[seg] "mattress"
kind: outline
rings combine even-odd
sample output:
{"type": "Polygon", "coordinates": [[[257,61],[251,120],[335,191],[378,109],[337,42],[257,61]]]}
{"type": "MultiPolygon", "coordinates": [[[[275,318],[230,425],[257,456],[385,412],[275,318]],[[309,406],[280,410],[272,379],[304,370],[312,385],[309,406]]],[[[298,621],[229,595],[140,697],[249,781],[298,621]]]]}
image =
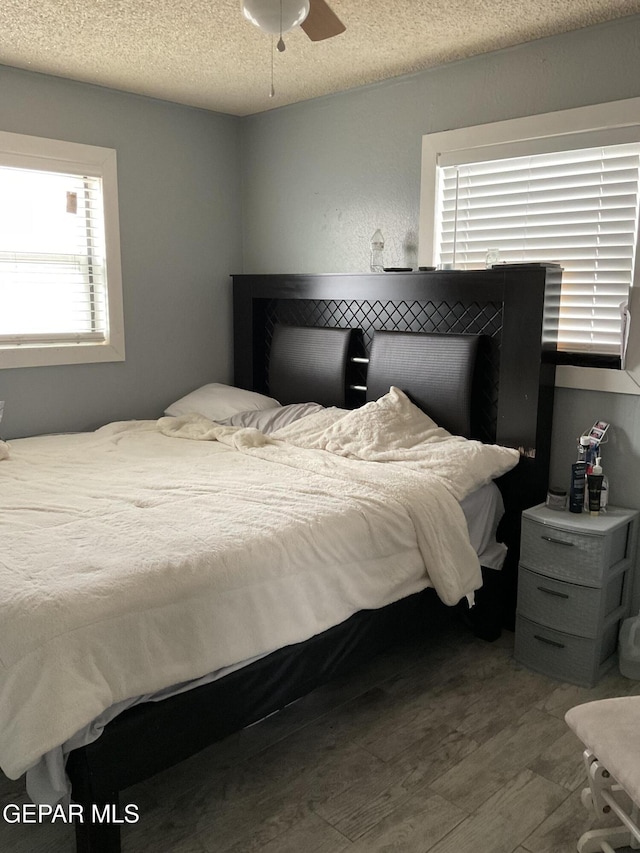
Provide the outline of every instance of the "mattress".
{"type": "Polygon", "coordinates": [[[162,434],[155,422],[128,422],[79,436],[52,436],[16,441],[0,472],[0,581],[3,587],[0,615],[0,763],[7,776],[17,777],[114,706],[225,670],[325,630],[358,610],[380,607],[432,584],[441,584],[445,563],[455,564],[455,596],[470,594],[480,585],[479,566],[459,504],[439,479],[379,466],[262,438],[252,430],[234,430],[221,441],[185,441],[162,434]],[[447,527],[443,520],[458,513],[463,523],[447,527]]]}

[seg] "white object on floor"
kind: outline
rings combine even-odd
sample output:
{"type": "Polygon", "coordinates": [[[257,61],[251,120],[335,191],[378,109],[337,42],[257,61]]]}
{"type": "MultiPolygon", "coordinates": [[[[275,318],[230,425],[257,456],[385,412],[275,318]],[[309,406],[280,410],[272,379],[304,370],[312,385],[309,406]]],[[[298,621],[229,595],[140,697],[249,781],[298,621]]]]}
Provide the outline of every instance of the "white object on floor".
{"type": "Polygon", "coordinates": [[[565,716],[565,721],[587,748],[583,753],[589,784],[582,792],[582,804],[598,816],[604,816],[613,812],[621,822],[618,826],[587,831],[580,837],[577,847],[578,853],[611,853],[622,846],[640,851],[639,805],[640,799],[640,744],[637,737],[638,724],[640,720],[640,696],[630,696],[595,701],[571,708],[565,716]]]}

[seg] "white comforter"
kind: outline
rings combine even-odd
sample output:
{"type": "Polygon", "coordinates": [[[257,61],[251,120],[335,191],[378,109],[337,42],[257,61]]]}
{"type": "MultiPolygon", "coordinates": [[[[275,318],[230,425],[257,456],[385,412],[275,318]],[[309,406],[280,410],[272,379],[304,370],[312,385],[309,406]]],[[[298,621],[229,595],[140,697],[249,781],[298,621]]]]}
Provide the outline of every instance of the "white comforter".
{"type": "MultiPolygon", "coordinates": [[[[322,427],[313,415],[268,439],[254,430],[219,429],[198,419],[114,424],[90,434],[23,439],[12,443],[12,455],[0,467],[0,766],[13,779],[115,702],[167,687],[314,635],[361,609],[381,606],[432,583],[446,602],[452,604],[481,585],[477,558],[469,544],[458,498],[516,464],[517,452],[487,447],[433,433],[414,445],[431,446],[440,462],[429,463],[426,452],[396,450],[399,464],[358,459],[358,446],[369,460],[377,453],[366,430],[358,442],[359,423],[352,413],[322,427]],[[161,431],[205,437],[218,441],[182,441],[161,431]],[[330,439],[330,452],[317,448],[330,439]]],[[[372,426],[364,406],[360,425],[372,426]]]]}

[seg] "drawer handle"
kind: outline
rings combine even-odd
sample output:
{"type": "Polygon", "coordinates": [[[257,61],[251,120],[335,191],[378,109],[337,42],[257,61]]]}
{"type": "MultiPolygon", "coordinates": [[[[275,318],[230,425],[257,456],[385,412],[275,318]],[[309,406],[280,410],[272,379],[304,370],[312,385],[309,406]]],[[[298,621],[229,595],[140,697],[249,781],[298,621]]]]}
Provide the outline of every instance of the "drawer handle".
{"type": "Polygon", "coordinates": [[[541,536],[542,539],[551,543],[563,545],[569,547],[573,547],[574,543],[562,540],[547,536],[541,536]]]}
{"type": "Polygon", "coordinates": [[[560,648],[565,648],[564,644],[536,634],[534,638],[542,642],[555,647],[560,648]]]}
{"type": "Polygon", "coordinates": [[[569,599],[569,595],[546,587],[538,586],[538,590],[550,595],[565,599],[569,599]]]}

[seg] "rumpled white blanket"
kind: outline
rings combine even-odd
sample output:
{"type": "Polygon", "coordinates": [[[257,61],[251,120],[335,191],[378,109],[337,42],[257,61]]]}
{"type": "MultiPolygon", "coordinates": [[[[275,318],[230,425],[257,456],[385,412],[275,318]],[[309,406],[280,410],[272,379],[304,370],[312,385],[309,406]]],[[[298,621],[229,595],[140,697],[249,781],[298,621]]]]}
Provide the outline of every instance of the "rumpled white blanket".
{"type": "MultiPolygon", "coordinates": [[[[400,459],[400,465],[361,460],[338,420],[321,430],[313,416],[268,438],[255,431],[216,427],[199,419],[113,424],[92,434],[18,440],[0,472],[0,766],[13,779],[117,701],[159,690],[311,636],[365,608],[382,606],[432,583],[449,604],[480,586],[479,562],[468,541],[462,513],[453,492],[471,491],[487,477],[488,463],[469,464],[480,452],[459,441],[466,485],[453,486],[455,464],[448,460],[439,475],[430,470],[426,458],[400,459]],[[342,453],[317,450],[316,433],[327,431],[342,453]],[[213,429],[217,441],[176,441],[161,430],[201,437],[213,429]]],[[[516,464],[517,453],[500,448],[493,451],[494,477],[516,464]]]]}
{"type": "Polygon", "coordinates": [[[517,450],[496,445],[489,445],[450,434],[414,405],[400,389],[392,387],[388,394],[346,414],[342,409],[330,408],[304,418],[267,436],[250,429],[239,431],[220,426],[196,414],[175,418],[163,418],[158,422],[161,432],[175,437],[223,442],[244,453],[336,479],[376,486],[402,504],[414,524],[420,550],[431,581],[443,602],[451,606],[480,587],[481,581],[477,557],[469,542],[466,521],[459,504],[468,494],[514,467],[520,457],[517,450]]]}

